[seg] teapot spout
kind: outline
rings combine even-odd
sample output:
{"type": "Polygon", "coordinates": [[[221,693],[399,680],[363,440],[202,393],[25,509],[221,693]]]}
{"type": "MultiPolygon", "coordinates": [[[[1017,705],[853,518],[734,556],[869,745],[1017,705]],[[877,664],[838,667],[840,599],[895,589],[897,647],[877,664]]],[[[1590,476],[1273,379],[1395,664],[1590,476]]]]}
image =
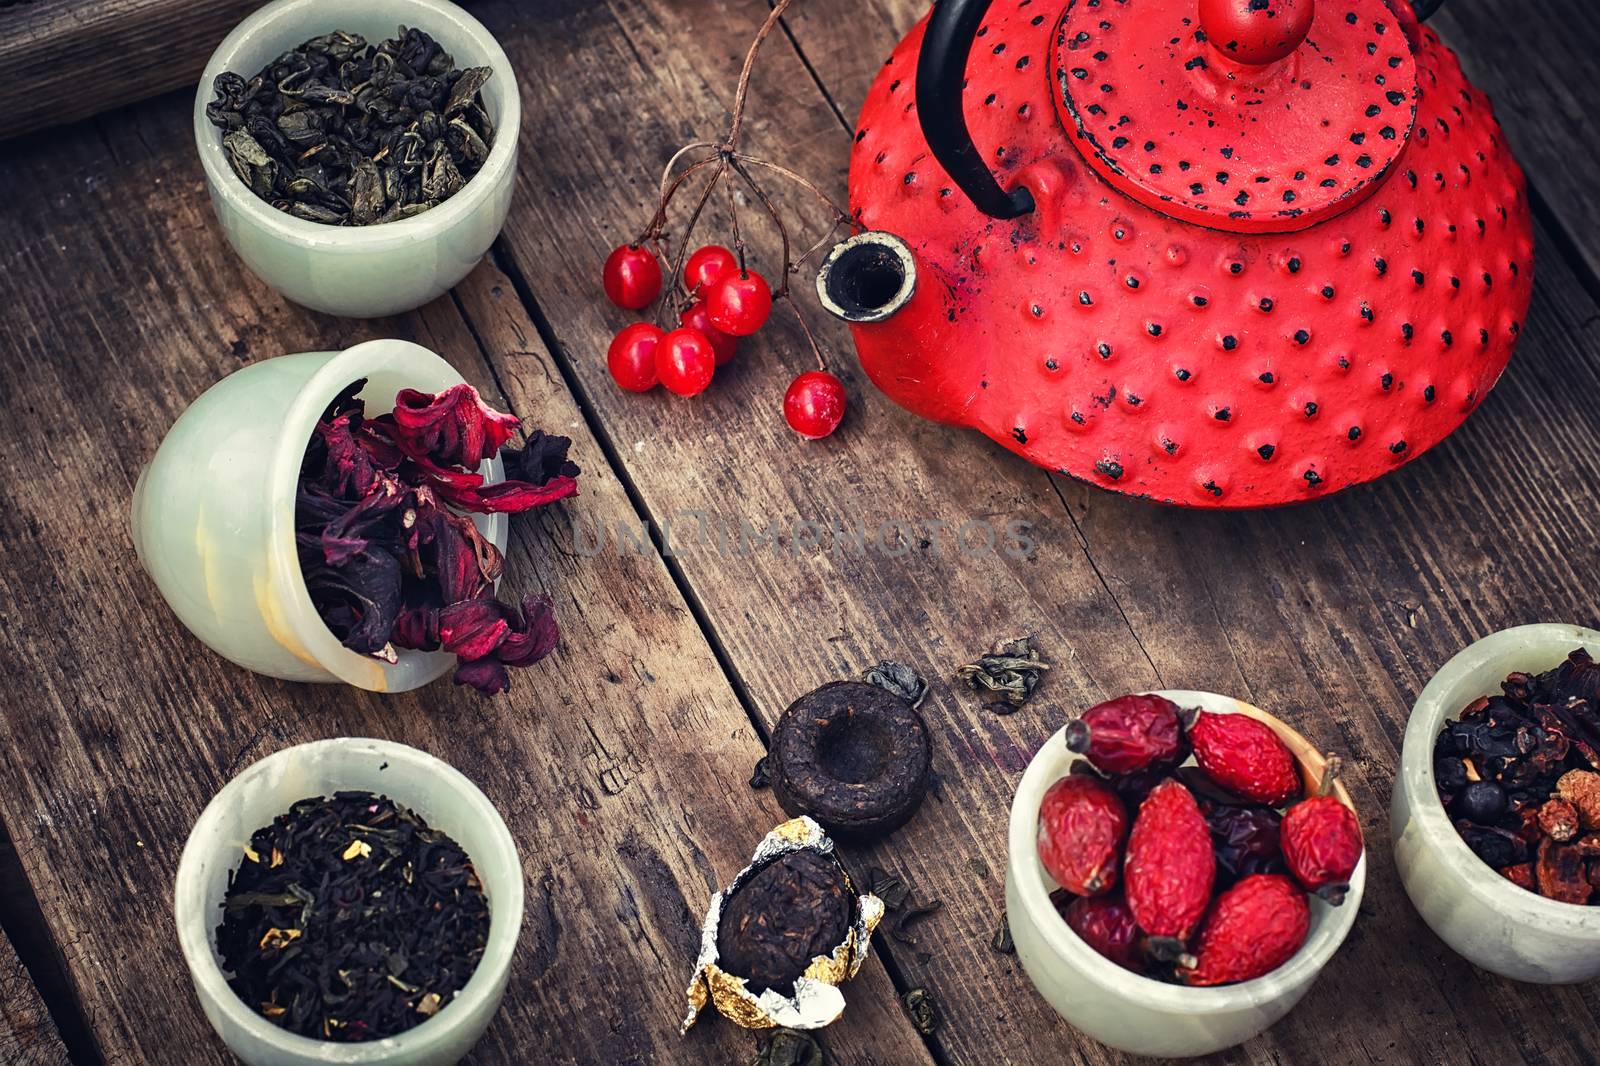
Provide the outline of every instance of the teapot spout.
{"type": "Polygon", "coordinates": [[[819,270],[816,281],[817,292],[823,308],[841,320],[851,323],[873,323],[885,321],[898,312],[914,295],[917,283],[917,265],[911,250],[901,238],[885,231],[866,231],[851,236],[833,248],[819,270]]]}

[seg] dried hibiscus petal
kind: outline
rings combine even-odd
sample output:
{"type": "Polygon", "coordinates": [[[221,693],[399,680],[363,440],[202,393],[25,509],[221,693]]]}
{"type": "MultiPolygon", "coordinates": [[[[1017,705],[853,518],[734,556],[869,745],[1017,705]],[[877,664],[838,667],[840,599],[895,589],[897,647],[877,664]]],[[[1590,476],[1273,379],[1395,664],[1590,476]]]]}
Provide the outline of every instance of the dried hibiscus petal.
{"type": "Polygon", "coordinates": [[[437,462],[474,468],[482,461],[495,455],[521,423],[516,417],[498,412],[484,404],[476,389],[467,384],[460,384],[435,395],[409,389],[398,392],[393,418],[396,441],[411,456],[428,456],[437,462]]]}
{"type": "Polygon", "coordinates": [[[447,605],[441,610],[439,618],[439,633],[444,649],[467,661],[479,659],[492,653],[511,631],[506,616],[508,608],[493,598],[478,598],[447,605]]]}
{"type": "Polygon", "coordinates": [[[502,452],[507,478],[541,486],[558,477],[574,479],[581,473],[579,467],[567,457],[571,442],[568,437],[545,434],[542,430],[534,430],[528,437],[525,447],[521,449],[507,448],[502,452]]]}
{"type": "Polygon", "coordinates": [[[559,631],[554,616],[552,599],[546,594],[531,594],[523,598],[521,613],[502,604],[494,603],[500,610],[507,632],[492,652],[480,658],[462,663],[455,676],[456,683],[470,685],[488,694],[501,691],[510,684],[506,666],[525,667],[537,662],[554,650],[559,640],[559,631]]]}
{"type": "Polygon", "coordinates": [[[541,486],[519,481],[505,481],[484,488],[460,489],[444,485],[437,486],[440,497],[460,508],[477,513],[517,513],[560,500],[577,493],[576,481],[569,477],[555,477],[541,486]]]}
{"type": "Polygon", "coordinates": [[[411,494],[403,485],[386,475],[378,474],[370,492],[329,522],[323,529],[320,539],[326,562],[334,566],[342,565],[356,555],[372,549],[375,544],[390,547],[398,546],[402,513],[407,507],[411,494]]]}
{"type": "Polygon", "coordinates": [[[295,535],[303,575],[315,607],[332,632],[350,649],[396,662],[397,648],[431,651],[442,647],[462,660],[455,680],[491,694],[509,687],[508,667],[528,666],[552,652],[559,639],[550,597],[541,594],[524,597],[519,610],[496,600],[492,590],[504,567],[501,554],[464,512],[520,512],[575,494],[578,469],[567,457],[570,439],[533,431],[522,448],[503,450],[509,480],[488,487],[475,467],[501,450],[520,421],[490,409],[470,386],[461,385],[436,395],[402,390],[392,414],[366,419],[358,380],[330,404],[307,445],[296,498],[295,535]]]}
{"type": "Polygon", "coordinates": [[[381,654],[389,644],[394,622],[400,607],[401,570],[397,558],[382,549],[374,549],[354,556],[340,566],[302,564],[305,580],[320,614],[348,648],[366,654],[381,654]],[[340,621],[337,625],[330,613],[340,621]]]}

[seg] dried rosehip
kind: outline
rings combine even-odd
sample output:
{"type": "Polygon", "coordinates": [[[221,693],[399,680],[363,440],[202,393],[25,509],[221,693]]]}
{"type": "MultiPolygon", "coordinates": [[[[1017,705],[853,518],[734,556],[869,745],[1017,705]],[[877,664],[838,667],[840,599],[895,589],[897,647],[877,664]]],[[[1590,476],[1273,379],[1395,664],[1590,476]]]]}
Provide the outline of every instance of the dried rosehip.
{"type": "Polygon", "coordinates": [[[1282,828],[1283,855],[1290,871],[1299,884],[1335,906],[1342,903],[1363,850],[1362,834],[1354,813],[1335,796],[1326,794],[1307,799],[1290,807],[1284,817],[1282,828]]]}
{"type": "Polygon", "coordinates": [[[1250,802],[1280,806],[1303,793],[1298,767],[1292,754],[1269,726],[1244,714],[1201,712],[1189,730],[1196,760],[1205,773],[1227,790],[1250,802]]]}
{"type": "Polygon", "coordinates": [[[1545,897],[1562,902],[1586,905],[1593,893],[1593,887],[1589,882],[1582,854],[1578,848],[1546,839],[1539,847],[1535,867],[1535,874],[1538,892],[1545,897]]]}
{"type": "Polygon", "coordinates": [[[1143,972],[1144,961],[1139,948],[1140,930],[1122,893],[1114,892],[1094,897],[1073,897],[1061,912],[1068,926],[1095,951],[1116,964],[1134,972],[1143,972]]]}
{"type": "Polygon", "coordinates": [[[1182,982],[1194,986],[1211,986],[1252,980],[1276,969],[1294,956],[1305,942],[1309,931],[1310,915],[1304,892],[1289,878],[1281,875],[1257,875],[1245,878],[1221,895],[1200,933],[1192,968],[1179,968],[1182,982]]]}
{"type": "Polygon", "coordinates": [[[1117,884],[1122,844],[1129,828],[1125,805],[1105,783],[1085,775],[1068,775],[1051,786],[1042,800],[1038,825],[1038,851],[1041,864],[1056,882],[1074,895],[1094,896],[1108,891],[1117,884]]]}
{"type": "Polygon", "coordinates": [[[1287,872],[1280,844],[1282,815],[1272,808],[1256,805],[1231,805],[1201,800],[1200,804],[1212,835],[1213,850],[1217,861],[1217,881],[1219,887],[1227,887],[1243,877],[1255,874],[1287,872]]]}
{"type": "Polygon", "coordinates": [[[1502,875],[1513,883],[1531,892],[1537,892],[1537,884],[1535,878],[1533,863],[1521,863],[1504,867],[1499,871],[1502,875]]]}
{"type": "Polygon", "coordinates": [[[1170,700],[1154,695],[1126,695],[1092,707],[1066,726],[1064,736],[1067,748],[1084,756],[1103,773],[1118,775],[1147,770],[1170,770],[1183,761],[1188,753],[1181,723],[1181,711],[1170,700]]]}
{"type": "Polygon", "coordinates": [[[1150,951],[1159,958],[1170,959],[1179,954],[1210,903],[1217,868],[1209,829],[1191,792],[1177,781],[1167,781],[1154,788],[1141,806],[1129,838],[1125,862],[1126,897],[1140,927],[1150,936],[1150,951]]]}
{"type": "Polygon", "coordinates": [[[1600,829],[1600,773],[1578,769],[1569,771],[1559,778],[1556,788],[1557,793],[1576,808],[1583,828],[1587,830],[1600,829]]]}
{"type": "Polygon", "coordinates": [[[1103,773],[1118,775],[1146,770],[1168,771],[1189,757],[1189,746],[1184,739],[1181,712],[1174,702],[1161,696],[1120,696],[1092,707],[1066,725],[1067,747],[1090,760],[1103,773]]]}
{"type": "Polygon", "coordinates": [[[1539,827],[1543,834],[1558,842],[1569,842],[1577,836],[1580,826],[1579,815],[1572,803],[1558,797],[1548,800],[1538,808],[1536,816],[1539,827]]]}

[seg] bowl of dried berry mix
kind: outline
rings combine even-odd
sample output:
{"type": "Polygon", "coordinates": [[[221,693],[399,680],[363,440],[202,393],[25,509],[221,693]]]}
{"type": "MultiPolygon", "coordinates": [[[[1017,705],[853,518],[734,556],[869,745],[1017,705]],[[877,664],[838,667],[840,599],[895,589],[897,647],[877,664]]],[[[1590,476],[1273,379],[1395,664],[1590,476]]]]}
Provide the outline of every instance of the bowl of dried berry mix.
{"type": "Polygon", "coordinates": [[[1564,623],[1514,627],[1476,642],[1451,659],[1423,689],[1408,723],[1391,813],[1396,863],[1404,886],[1421,916],[1442,940],[1477,966],[1517,980],[1545,983],[1577,982],[1600,976],[1600,631],[1564,623]]]}
{"type": "Polygon", "coordinates": [[[1017,954],[1035,987],[1067,1021],[1099,1041],[1133,1054],[1172,1057],[1208,1054],[1246,1041],[1277,1021],[1299,1001],[1347,936],[1359,909],[1367,872],[1362,832],[1348,794],[1338,780],[1338,758],[1323,755],[1293,728],[1257,708],[1224,696],[1193,690],[1127,695],[1090,708],[1050,739],[1033,759],[1016,792],[1009,825],[1007,916],[1017,954]]]}
{"type": "Polygon", "coordinates": [[[252,272],[295,303],[345,317],[379,317],[413,309],[444,293],[480,262],[504,224],[516,175],[520,104],[514,71],[502,47],[478,20],[448,0],[274,0],[250,15],[223,40],[201,76],[193,113],[194,134],[214,212],[230,244],[252,272]]]}

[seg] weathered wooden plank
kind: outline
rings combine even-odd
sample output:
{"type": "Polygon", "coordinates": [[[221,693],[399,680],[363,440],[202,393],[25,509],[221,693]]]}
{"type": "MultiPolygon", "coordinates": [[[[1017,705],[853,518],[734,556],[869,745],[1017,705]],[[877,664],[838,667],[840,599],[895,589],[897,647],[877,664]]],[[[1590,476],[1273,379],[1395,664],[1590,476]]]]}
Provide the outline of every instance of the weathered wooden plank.
{"type": "MultiPolygon", "coordinates": [[[[706,3],[481,8],[524,69],[526,139],[543,164],[526,170],[506,244],[559,342],[558,351],[654,519],[687,527],[698,510],[731,525],[797,518],[877,528],[883,521],[1028,517],[1038,548],[1029,561],[940,554],[926,536],[903,556],[790,546],[738,554],[715,545],[679,544],[677,564],[764,723],[812,685],[891,654],[942,675],[995,637],[1034,632],[1058,664],[1038,705],[1001,720],[939,683],[926,708],[936,734],[938,793],[908,829],[854,859],[895,868],[947,905],[912,948],[888,944],[902,986],[927,985],[940,997],[948,1023],[935,1040],[950,1062],[1114,1060],[1118,1057],[1072,1033],[1033,993],[1013,962],[987,951],[1001,893],[1006,805],[1024,761],[1072,708],[1117,692],[1161,683],[1251,696],[1353,759],[1348,777],[1373,846],[1372,880],[1358,929],[1309,1000],[1282,1025],[1221,1061],[1447,1061],[1463,1043],[1485,1061],[1583,1062],[1597,1035],[1589,990],[1525,990],[1482,976],[1448,953],[1419,922],[1396,883],[1387,843],[1388,784],[1406,711],[1427,675],[1464,642],[1495,627],[1542,618],[1596,618],[1594,413],[1578,400],[1595,377],[1582,352],[1595,327],[1594,308],[1559,262],[1545,269],[1538,312],[1507,382],[1455,441],[1382,484],[1306,508],[1229,517],[1161,510],[1047,478],[973,436],[916,422],[874,395],[846,356],[837,359],[854,404],[843,429],[823,445],[801,445],[781,426],[777,398],[804,361],[798,332],[779,325],[751,344],[700,399],[623,396],[605,377],[603,346],[624,320],[596,291],[599,261],[649,211],[655,169],[677,143],[718,133],[740,51],[760,14],[706,3]],[[565,60],[537,51],[531,42],[558,38],[580,43],[565,60]]],[[[790,28],[827,93],[807,92],[804,67],[777,53],[763,61],[750,147],[841,189],[848,142],[828,103],[852,119],[869,78],[921,4],[816,0],[791,8],[790,28]]]]}
{"type": "MultiPolygon", "coordinates": [[[[238,767],[292,742],[333,735],[383,735],[434,751],[472,776],[505,814],[524,857],[529,911],[506,1002],[474,1062],[730,1062],[749,1057],[752,1037],[713,1020],[681,1040],[682,988],[698,946],[699,909],[781,815],[769,800],[727,786],[759,756],[762,745],[656,553],[581,554],[560,509],[514,524],[507,589],[547,588],[555,595],[565,643],[551,659],[518,678],[511,696],[487,701],[446,684],[391,698],[260,679],[218,659],[181,628],[137,566],[127,534],[127,504],[136,473],[184,405],[217,378],[249,360],[391,334],[414,339],[447,356],[491,397],[507,382],[512,408],[534,425],[574,436],[583,494],[563,510],[588,524],[637,524],[635,512],[505,283],[486,266],[467,289],[498,308],[490,331],[475,333],[449,298],[396,321],[351,324],[297,310],[245,275],[210,218],[199,170],[186,145],[187,102],[175,97],[134,108],[99,129],[84,127],[0,161],[0,223],[10,236],[0,256],[9,298],[0,310],[0,383],[10,417],[0,429],[0,535],[11,563],[0,576],[0,758],[5,780],[0,809],[108,1064],[230,1062],[198,1011],[171,933],[170,884],[192,818],[238,767]]],[[[857,985],[861,1002],[826,1041],[839,1063],[928,1062],[876,963],[857,985]]]]}
{"type": "MultiPolygon", "coordinates": [[[[1600,7],[1583,0],[1542,0],[1537,4],[1516,0],[1448,0],[1431,24],[1460,55],[1467,74],[1489,95],[1536,193],[1562,231],[1559,247],[1575,248],[1585,265],[1591,286],[1600,275],[1600,199],[1595,184],[1600,171],[1600,146],[1588,132],[1594,127],[1595,85],[1600,83],[1600,7]]],[[[1543,257],[1555,248],[1548,243],[1539,249],[1543,257]]]]}
{"type": "Polygon", "coordinates": [[[66,1066],[69,1061],[67,1050],[30,975],[8,939],[0,931],[0,1060],[14,1066],[66,1066]]]}
{"type": "Polygon", "coordinates": [[[236,23],[261,4],[256,0],[34,0],[0,10],[0,139],[74,121],[195,83],[211,53],[236,23]]]}

